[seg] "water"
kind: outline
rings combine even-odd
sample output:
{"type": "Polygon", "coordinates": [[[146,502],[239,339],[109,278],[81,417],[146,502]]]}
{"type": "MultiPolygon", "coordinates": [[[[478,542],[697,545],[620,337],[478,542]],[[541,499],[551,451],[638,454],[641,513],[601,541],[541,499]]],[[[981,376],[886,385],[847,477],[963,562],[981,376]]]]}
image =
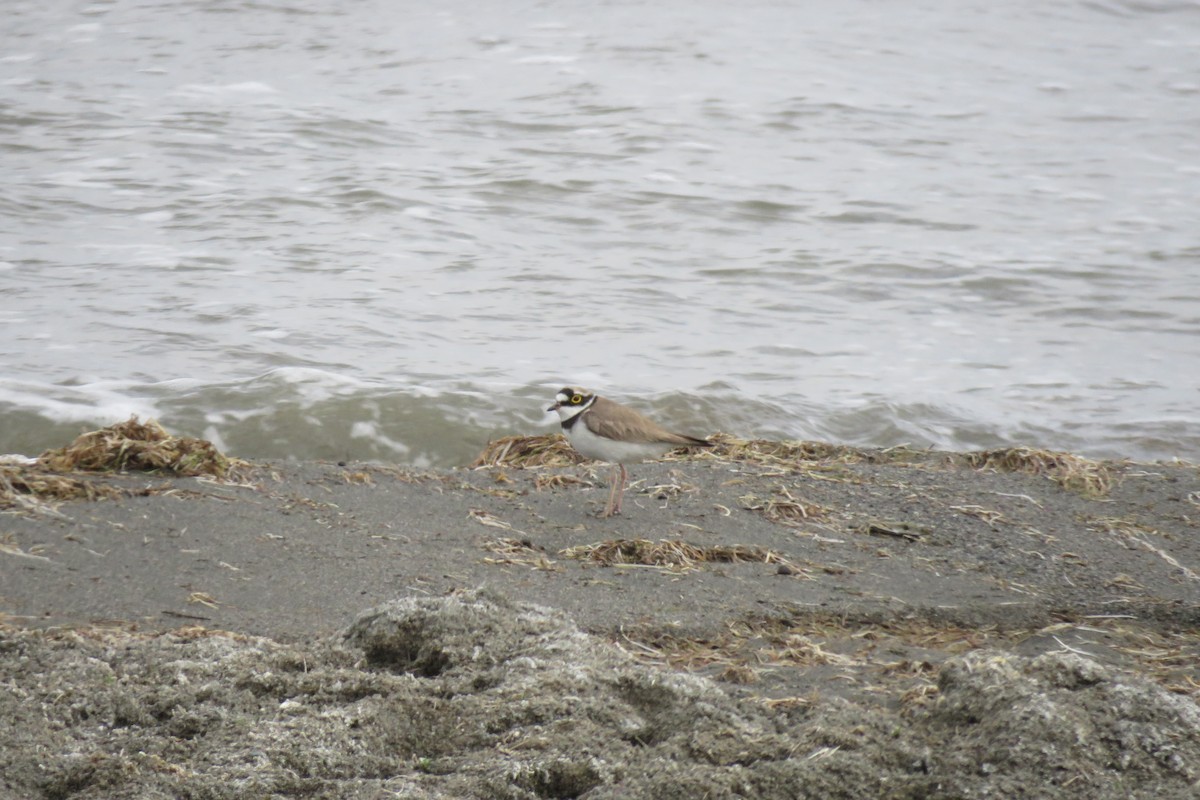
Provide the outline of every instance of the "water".
{"type": "Polygon", "coordinates": [[[1200,460],[1200,4],[1180,2],[988,3],[444,3],[72,2],[7,2],[0,42],[0,452],[36,452],[134,412],[247,457],[367,458],[426,465],[465,464],[490,437],[554,429],[544,408],[563,383],[579,383],[634,404],[685,431],[960,449],[1027,444],[1102,456],[1200,460]]]}

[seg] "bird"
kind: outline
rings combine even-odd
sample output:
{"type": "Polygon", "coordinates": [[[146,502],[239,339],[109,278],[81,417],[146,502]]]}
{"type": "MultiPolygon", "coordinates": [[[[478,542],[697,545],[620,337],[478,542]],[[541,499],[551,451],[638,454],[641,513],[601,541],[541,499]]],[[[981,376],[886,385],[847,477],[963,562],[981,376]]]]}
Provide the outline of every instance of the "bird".
{"type": "Polygon", "coordinates": [[[714,443],[702,438],[671,432],[633,409],[583,389],[565,387],[556,393],[555,403],[546,410],[558,412],[564,434],[574,449],[584,456],[616,465],[607,506],[599,516],[604,518],[619,514],[628,475],[625,463],[659,457],[670,450],[681,447],[711,447],[714,443]]]}

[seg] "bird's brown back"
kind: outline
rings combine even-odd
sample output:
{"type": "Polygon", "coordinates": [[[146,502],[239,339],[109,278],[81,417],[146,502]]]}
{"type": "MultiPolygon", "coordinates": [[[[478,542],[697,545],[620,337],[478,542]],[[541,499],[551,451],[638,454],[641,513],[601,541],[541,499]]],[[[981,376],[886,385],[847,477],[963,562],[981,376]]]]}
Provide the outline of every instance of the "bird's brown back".
{"type": "Polygon", "coordinates": [[[635,442],[660,443],[684,446],[713,446],[707,440],[669,431],[647,417],[632,409],[601,397],[597,397],[593,406],[586,411],[583,420],[594,433],[611,438],[635,442]]]}

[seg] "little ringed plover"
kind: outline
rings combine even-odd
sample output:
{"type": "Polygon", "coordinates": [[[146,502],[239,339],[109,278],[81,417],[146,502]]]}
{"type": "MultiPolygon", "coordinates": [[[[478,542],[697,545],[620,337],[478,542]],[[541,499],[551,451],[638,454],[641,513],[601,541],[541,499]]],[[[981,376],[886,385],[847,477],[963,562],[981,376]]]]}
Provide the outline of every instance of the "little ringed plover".
{"type": "Polygon", "coordinates": [[[710,447],[713,443],[704,439],[671,432],[634,410],[585,390],[565,387],[556,394],[555,403],[546,411],[557,411],[565,435],[574,449],[586,457],[615,464],[618,468],[614,473],[607,507],[600,516],[607,517],[620,513],[623,495],[628,477],[625,463],[658,457],[670,450],[681,447],[710,447]]]}

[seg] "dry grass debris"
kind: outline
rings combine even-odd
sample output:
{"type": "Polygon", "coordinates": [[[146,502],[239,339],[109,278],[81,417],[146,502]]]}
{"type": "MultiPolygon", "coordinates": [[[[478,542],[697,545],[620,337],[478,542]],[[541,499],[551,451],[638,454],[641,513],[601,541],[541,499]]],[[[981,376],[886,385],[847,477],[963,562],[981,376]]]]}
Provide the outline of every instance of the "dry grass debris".
{"type": "Polygon", "coordinates": [[[868,535],[901,539],[910,542],[919,542],[930,532],[927,528],[907,522],[893,522],[871,521],[855,528],[855,530],[868,535]]]}
{"type": "Polygon", "coordinates": [[[573,449],[563,435],[559,434],[532,436],[511,436],[498,439],[489,443],[482,453],[470,464],[470,468],[509,466],[516,468],[544,466],[570,466],[581,463],[586,460],[573,449]]]}
{"type": "Polygon", "coordinates": [[[1029,631],[1002,632],[990,627],[973,629],[913,619],[882,621],[858,620],[836,615],[816,614],[787,619],[765,619],[731,622],[723,634],[715,637],[688,637],[661,631],[626,631],[617,645],[642,663],[711,674],[718,679],[747,684],[763,682],[765,675],[785,670],[819,670],[886,702],[888,698],[906,707],[922,705],[937,695],[938,663],[950,656],[1021,640],[1029,631]]]}
{"type": "MultiPolygon", "coordinates": [[[[41,554],[49,549],[45,544],[36,544],[25,550],[20,547],[11,533],[0,534],[0,555],[8,555],[48,563],[52,561],[49,557],[41,554]]],[[[6,614],[0,611],[0,629],[2,629],[6,614]]]]}
{"type": "Polygon", "coordinates": [[[608,567],[630,565],[666,568],[672,571],[688,571],[700,568],[701,564],[714,562],[727,563],[754,562],[773,564],[782,564],[787,562],[780,554],[766,548],[740,545],[699,546],[679,540],[663,540],[656,542],[644,539],[615,539],[592,544],[575,546],[559,551],[562,556],[608,567]]]}
{"type": "Polygon", "coordinates": [[[764,673],[786,669],[835,670],[848,685],[854,684],[882,699],[890,697],[906,707],[926,704],[939,693],[936,682],[943,660],[988,648],[1008,650],[1030,639],[1061,635],[1069,631],[1101,637],[1167,691],[1200,700],[1200,631],[1189,629],[1174,631],[1150,631],[1122,617],[1085,619],[1037,628],[1000,629],[994,626],[969,627],[919,618],[888,620],[855,619],[837,615],[815,614],[785,619],[751,619],[730,623],[723,634],[713,637],[693,637],[652,630],[624,631],[617,645],[642,663],[691,671],[717,672],[712,676],[741,683],[758,683],[764,673]]]}
{"type": "Polygon", "coordinates": [[[714,457],[724,460],[786,466],[792,466],[797,462],[826,462],[857,463],[868,459],[868,455],[862,450],[854,447],[807,441],[795,441],[745,440],[721,432],[708,437],[714,444],[713,448],[704,452],[714,457]]]}
{"type": "Polygon", "coordinates": [[[535,547],[529,539],[519,539],[508,537],[486,540],[481,546],[485,550],[492,553],[497,557],[486,557],[482,560],[487,564],[508,565],[520,565],[542,570],[555,571],[562,570],[555,561],[549,559],[543,551],[535,547]]]}
{"type": "Polygon", "coordinates": [[[700,457],[808,472],[814,466],[848,465],[862,463],[916,463],[923,460],[925,454],[902,445],[884,449],[869,449],[823,442],[794,440],[776,441],[758,439],[746,440],[722,432],[707,437],[715,446],[697,453],[700,457]]]}
{"type": "Polygon", "coordinates": [[[1089,529],[1102,531],[1120,537],[1127,542],[1154,554],[1179,572],[1184,577],[1193,581],[1200,581],[1200,574],[1188,567],[1160,546],[1154,543],[1150,537],[1162,537],[1160,531],[1132,520],[1115,517],[1098,517],[1087,520],[1089,529]]]}
{"type": "Polygon", "coordinates": [[[82,434],[67,446],[42,453],[34,463],[0,467],[0,508],[18,507],[22,510],[46,514],[56,513],[50,504],[63,501],[122,497],[129,492],[119,487],[77,473],[114,473],[126,471],[160,471],[182,476],[230,479],[246,463],[222,455],[212,443],[202,439],[172,436],[155,421],[139,422],[135,415],[127,421],[82,434]]]}
{"type": "MultiPolygon", "coordinates": [[[[811,465],[850,464],[865,462],[903,462],[911,460],[914,451],[900,447],[877,451],[820,442],[794,441],[746,440],[723,433],[715,433],[707,438],[715,446],[705,449],[681,448],[665,455],[661,460],[670,461],[703,458],[752,464],[789,470],[803,469],[811,465]]],[[[509,466],[518,468],[546,466],[571,466],[588,461],[573,449],[562,434],[530,436],[509,436],[492,441],[471,464],[470,468],[509,466]]]]}
{"type": "Polygon", "coordinates": [[[223,480],[240,463],[221,454],[211,442],[199,438],[173,436],[154,420],[141,423],[135,415],[130,420],[79,435],[70,445],[43,453],[38,459],[38,465],[55,472],[87,471],[94,472],[142,471],[168,471],[180,476],[209,476],[223,480]]]}
{"type": "Polygon", "coordinates": [[[996,528],[1000,523],[1008,524],[1012,524],[1002,513],[994,509],[990,509],[983,506],[972,504],[965,505],[956,505],[948,506],[949,510],[956,511],[963,514],[981,519],[990,526],[996,528]]]}
{"type": "Polygon", "coordinates": [[[1022,472],[1049,477],[1065,489],[1076,491],[1091,497],[1105,496],[1112,488],[1114,479],[1112,470],[1105,464],[1071,454],[1026,447],[1018,447],[970,453],[966,457],[969,463],[977,469],[989,469],[1013,472],[1022,472]]]}
{"type": "Polygon", "coordinates": [[[364,470],[357,470],[353,471],[346,471],[342,473],[342,479],[346,484],[357,485],[374,486],[375,482],[370,473],[364,470]]]}
{"type": "Polygon", "coordinates": [[[1120,642],[1115,648],[1135,660],[1157,682],[1170,692],[1191,697],[1200,701],[1200,631],[1194,630],[1166,631],[1154,631],[1121,624],[1116,620],[1112,625],[1103,626],[1120,642]]]}
{"type": "Polygon", "coordinates": [[[523,534],[523,532],[518,530],[511,524],[505,521],[485,510],[473,508],[468,511],[468,517],[482,525],[523,534]]]}
{"type": "Polygon", "coordinates": [[[563,473],[551,473],[547,474],[540,474],[535,477],[534,484],[535,491],[542,491],[550,489],[558,489],[573,485],[581,485],[588,482],[577,476],[563,473]]]}
{"type": "Polygon", "coordinates": [[[32,467],[0,467],[0,508],[20,508],[31,511],[46,511],[45,503],[70,500],[91,500],[118,497],[123,494],[118,488],[95,482],[51,473],[32,467]]]}
{"type": "Polygon", "coordinates": [[[758,512],[770,521],[785,525],[797,526],[810,519],[823,516],[828,513],[828,508],[794,497],[785,486],[780,486],[774,496],[764,499],[752,494],[745,495],[739,498],[739,502],[744,509],[758,512]]]}

